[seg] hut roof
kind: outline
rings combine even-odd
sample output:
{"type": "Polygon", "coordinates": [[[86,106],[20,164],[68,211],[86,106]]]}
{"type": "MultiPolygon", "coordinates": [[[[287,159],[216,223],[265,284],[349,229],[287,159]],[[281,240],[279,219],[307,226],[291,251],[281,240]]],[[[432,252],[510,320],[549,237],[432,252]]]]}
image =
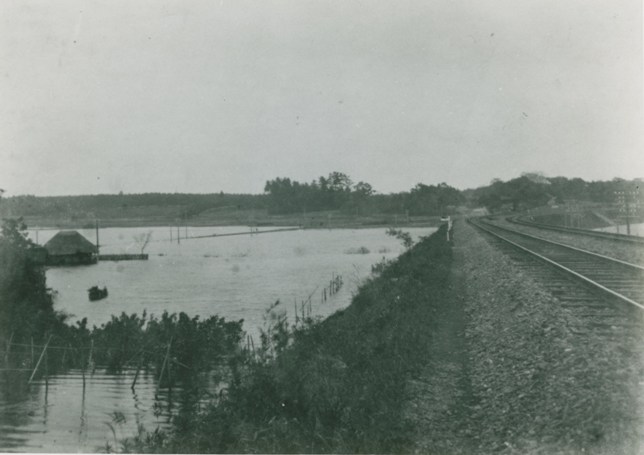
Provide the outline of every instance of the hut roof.
{"type": "Polygon", "coordinates": [[[76,231],[60,231],[45,244],[44,247],[47,251],[49,255],[69,255],[79,253],[87,253],[85,254],[97,253],[96,246],[76,231]]]}

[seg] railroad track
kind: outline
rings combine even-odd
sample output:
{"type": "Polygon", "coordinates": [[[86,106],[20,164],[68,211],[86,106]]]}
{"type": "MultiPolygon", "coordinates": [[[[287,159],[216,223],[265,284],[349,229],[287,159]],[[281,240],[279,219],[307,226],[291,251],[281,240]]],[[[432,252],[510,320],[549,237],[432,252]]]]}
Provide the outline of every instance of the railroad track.
{"type": "MultiPolygon", "coordinates": [[[[581,281],[593,289],[626,303],[640,314],[644,314],[644,267],[561,243],[557,242],[478,220],[468,220],[471,224],[493,236],[505,245],[511,245],[513,249],[540,261],[548,264],[568,276],[581,281]]],[[[557,279],[550,284],[555,287],[563,286],[557,279]]]]}
{"type": "Polygon", "coordinates": [[[640,245],[644,246],[644,237],[622,234],[590,230],[586,229],[568,227],[558,226],[543,223],[539,223],[527,221],[515,216],[506,218],[507,221],[513,223],[540,229],[555,231],[604,239],[640,245]]]}

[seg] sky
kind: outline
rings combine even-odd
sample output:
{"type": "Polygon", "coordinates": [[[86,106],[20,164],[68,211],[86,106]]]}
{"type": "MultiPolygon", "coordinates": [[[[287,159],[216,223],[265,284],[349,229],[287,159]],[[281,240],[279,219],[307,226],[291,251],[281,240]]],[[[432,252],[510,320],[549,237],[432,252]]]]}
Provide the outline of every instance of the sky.
{"type": "Polygon", "coordinates": [[[1,0],[0,9],[0,186],[7,196],[20,194],[53,195],[160,192],[227,193],[262,193],[266,181],[280,176],[307,182],[334,171],[347,173],[355,182],[366,181],[381,193],[407,191],[418,183],[447,183],[463,190],[487,184],[496,177],[506,181],[528,171],[594,180],[644,177],[642,7],[640,0],[328,0],[324,1],[226,0],[1,0]]]}

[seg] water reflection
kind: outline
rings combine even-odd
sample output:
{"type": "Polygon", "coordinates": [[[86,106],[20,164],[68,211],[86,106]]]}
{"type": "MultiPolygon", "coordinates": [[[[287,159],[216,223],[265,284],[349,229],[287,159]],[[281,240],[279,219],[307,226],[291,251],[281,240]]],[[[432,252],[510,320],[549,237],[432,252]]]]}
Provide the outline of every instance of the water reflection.
{"type": "Polygon", "coordinates": [[[171,422],[172,416],[183,410],[198,406],[205,400],[203,390],[216,390],[217,384],[212,382],[212,375],[201,375],[186,382],[176,382],[173,387],[159,387],[152,373],[143,371],[139,376],[135,388],[131,387],[136,372],[133,368],[115,374],[98,368],[93,374],[83,375],[82,370],[72,370],[35,381],[28,385],[29,371],[4,371],[0,383],[0,451],[57,452],[92,452],[104,450],[108,445],[114,449],[122,438],[135,436],[140,425],[151,431],[157,427],[166,428],[171,422]]]}

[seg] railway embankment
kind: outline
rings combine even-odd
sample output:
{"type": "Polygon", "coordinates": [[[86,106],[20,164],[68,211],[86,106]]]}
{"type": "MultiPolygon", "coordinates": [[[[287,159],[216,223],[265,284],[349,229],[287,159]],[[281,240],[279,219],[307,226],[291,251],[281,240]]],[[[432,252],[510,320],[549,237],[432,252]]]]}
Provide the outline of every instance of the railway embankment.
{"type": "MultiPolygon", "coordinates": [[[[446,308],[440,313],[430,358],[422,376],[410,385],[409,418],[416,424],[416,453],[640,453],[644,436],[642,429],[642,344],[613,332],[623,327],[607,327],[599,320],[589,320],[583,305],[569,307],[549,291],[538,275],[533,276],[496,248],[475,228],[462,222],[455,226],[450,300],[461,308],[446,308]]],[[[611,305],[598,297],[597,305],[611,305]]],[[[642,330],[636,323],[634,330],[642,330]]]]}

